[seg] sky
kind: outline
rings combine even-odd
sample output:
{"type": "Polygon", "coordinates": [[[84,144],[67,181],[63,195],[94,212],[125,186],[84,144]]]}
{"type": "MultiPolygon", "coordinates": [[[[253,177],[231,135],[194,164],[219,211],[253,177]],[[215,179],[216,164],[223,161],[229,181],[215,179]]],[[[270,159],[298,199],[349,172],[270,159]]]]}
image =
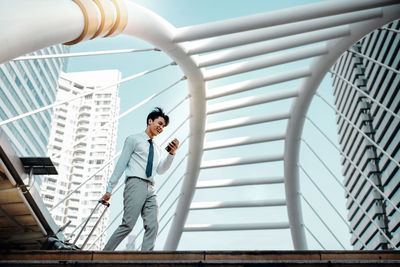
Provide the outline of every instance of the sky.
{"type": "MultiPolygon", "coordinates": [[[[181,27],[276,10],[321,1],[301,0],[282,0],[278,1],[256,0],[245,1],[235,0],[135,0],[134,2],[147,8],[158,14],[176,27],[181,27]]],[[[183,250],[233,250],[237,249],[270,250],[288,250],[293,249],[289,230],[259,230],[255,231],[183,233],[178,249],[183,250]]],[[[170,63],[171,59],[161,52],[152,51],[136,53],[69,58],[67,72],[74,72],[111,69],[119,69],[123,78],[170,63]]],[[[170,67],[122,84],[119,90],[121,113],[127,110],[136,104],[180,79],[184,75],[177,65],[170,67]]],[[[237,223],[274,221],[278,222],[288,220],[285,207],[268,207],[264,208],[193,211],[189,213],[187,223],[237,223]]],[[[125,138],[129,135],[145,129],[145,118],[154,106],[160,106],[169,111],[189,94],[185,80],[119,121],[117,152],[121,149],[125,138]]],[[[158,193],[160,203],[167,199],[160,210],[160,216],[166,215],[160,222],[160,228],[166,227],[157,238],[156,250],[162,250],[170,225],[166,223],[174,212],[174,205],[167,213],[166,211],[179,194],[180,186],[179,180],[184,173],[186,162],[184,155],[189,152],[186,141],[181,146],[169,174],[158,177],[156,186],[160,187],[166,179],[170,179],[158,193]],[[171,174],[174,166],[182,160],[182,164],[171,174]],[[168,196],[167,194],[176,184],[177,188],[168,196]]],[[[282,185],[250,186],[222,189],[197,190],[193,201],[215,201],[248,199],[283,198],[284,189],[282,185]]],[[[300,164],[315,180],[336,208],[346,217],[344,192],[331,177],[329,173],[310,152],[309,148],[301,144],[300,164]]],[[[348,228],[326,203],[304,174],[300,171],[301,192],[317,212],[334,232],[345,247],[350,249],[348,228]]],[[[207,170],[200,173],[199,180],[243,177],[282,176],[282,163],[269,163],[225,169],[207,170]]],[[[152,48],[152,45],[129,36],[122,35],[113,38],[97,39],[72,46],[70,52],[96,51],[133,48],[137,49],[152,48]]],[[[337,151],[306,121],[302,137],[311,144],[338,178],[342,181],[340,159],[337,151]]],[[[335,115],[331,109],[319,99],[314,98],[307,115],[326,132],[332,141],[337,142],[335,115]]],[[[303,200],[302,205],[305,224],[320,241],[326,249],[338,249],[342,248],[320,221],[307,204],[303,200]]],[[[189,112],[189,101],[187,100],[170,114],[171,122],[162,135],[157,138],[160,145],[187,117],[189,112]]],[[[241,110],[209,116],[208,123],[223,120],[227,115],[234,116],[269,112],[281,107],[261,105],[253,109],[241,110]]],[[[264,131],[261,125],[243,129],[207,134],[205,139],[209,141],[229,137],[246,135],[246,131],[264,131]]],[[[224,151],[212,151],[204,153],[204,160],[211,160],[227,154],[242,154],[242,148],[232,148],[224,151]]],[[[122,210],[121,190],[111,199],[110,221],[122,210]]],[[[276,151],[283,148],[283,142],[274,142],[273,144],[263,145],[251,145],[249,151],[276,151]]],[[[320,85],[318,92],[332,102],[332,88],[328,75],[320,85]]],[[[182,141],[188,136],[188,128],[187,124],[172,135],[182,141]]],[[[309,233],[306,233],[309,249],[322,249],[309,233]]],[[[243,74],[223,82],[233,82],[243,79],[251,79],[253,74],[243,74]]],[[[286,126],[278,122],[271,128],[278,132],[286,126]]],[[[108,231],[109,236],[118,225],[121,219],[117,219],[108,231]]],[[[220,81],[207,83],[210,89],[220,86],[220,81]]],[[[133,233],[138,233],[142,225],[139,219],[133,233]]],[[[272,70],[276,72],[286,71],[283,67],[272,70]]],[[[124,249],[126,240],[117,248],[124,249]]],[[[289,105],[288,100],[277,105],[289,105]]],[[[138,244],[142,243],[140,234],[138,244]]]]}

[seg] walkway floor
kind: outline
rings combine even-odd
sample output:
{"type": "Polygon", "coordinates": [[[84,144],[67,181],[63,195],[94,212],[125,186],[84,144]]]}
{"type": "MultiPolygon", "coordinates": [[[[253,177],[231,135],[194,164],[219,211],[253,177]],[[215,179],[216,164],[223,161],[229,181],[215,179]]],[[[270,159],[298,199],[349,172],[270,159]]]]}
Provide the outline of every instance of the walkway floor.
{"type": "Polygon", "coordinates": [[[0,266],[53,266],[57,265],[68,266],[178,266],[301,266],[394,266],[400,266],[400,251],[188,251],[166,252],[161,251],[153,252],[121,251],[113,252],[91,251],[48,251],[38,250],[36,251],[0,251],[0,266]]]}

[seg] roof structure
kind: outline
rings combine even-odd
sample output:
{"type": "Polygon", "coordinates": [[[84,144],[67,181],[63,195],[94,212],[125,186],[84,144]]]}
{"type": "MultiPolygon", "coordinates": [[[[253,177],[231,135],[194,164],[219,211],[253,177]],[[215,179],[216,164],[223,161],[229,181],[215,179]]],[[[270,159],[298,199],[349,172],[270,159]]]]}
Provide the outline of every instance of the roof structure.
{"type": "MultiPolygon", "coordinates": [[[[45,9],[53,13],[44,25],[39,11],[28,29],[21,27],[17,17],[10,25],[10,32],[0,32],[0,42],[8,45],[0,51],[0,63],[39,48],[59,43],[73,43],[105,35],[124,34],[137,37],[150,43],[171,57],[181,69],[186,77],[190,96],[190,129],[188,161],[180,197],[165,247],[166,250],[175,250],[183,231],[205,231],[271,229],[290,228],[294,249],[307,249],[300,199],[298,166],[300,143],[305,118],[311,101],[321,81],[330,68],[347,48],[373,30],[399,18],[400,4],[397,0],[329,1],[199,25],[177,28],[156,14],[132,2],[114,1],[118,16],[116,20],[110,20],[111,12],[93,12],[98,9],[111,8],[89,1],[78,0],[50,2],[45,9]],[[288,222],[209,225],[185,225],[189,210],[201,209],[263,207],[268,206],[287,206],[288,222]],[[194,192],[205,188],[284,183],[285,195],[282,199],[267,199],[260,201],[205,203],[192,203],[194,192]],[[282,177],[265,177],[260,180],[227,180],[198,182],[199,172],[213,168],[224,168],[268,162],[282,162],[282,177]],[[282,151],[266,152],[250,157],[231,157],[225,154],[218,159],[203,161],[203,152],[213,150],[221,150],[228,147],[240,147],[244,150],[248,144],[264,144],[279,140],[283,142],[282,151]],[[275,104],[284,100],[288,102],[277,112],[244,117],[236,115],[227,120],[208,123],[207,118],[215,114],[267,103],[275,104]],[[264,134],[243,136],[210,142],[204,141],[207,133],[237,128],[264,123],[264,134]],[[299,67],[295,65],[288,71],[267,76],[257,76],[253,79],[224,84],[224,78],[269,68],[304,60],[309,60],[307,65],[299,67]],[[296,87],[261,93],[254,89],[297,80],[296,87]],[[269,123],[283,120],[285,126],[280,133],[270,135],[269,123]],[[220,80],[221,87],[209,89],[206,82],[220,80]],[[248,96],[240,97],[242,92],[249,92],[248,96]],[[60,27],[68,22],[70,27],[60,27]],[[30,42],[19,42],[23,38],[30,42]]],[[[19,0],[0,8],[0,15],[14,14],[17,9],[19,14],[38,9],[32,1],[19,0]],[[18,7],[22,5],[26,8],[21,11],[18,7]]]]}
{"type": "Polygon", "coordinates": [[[29,174],[25,170],[21,160],[16,154],[3,131],[0,130],[0,227],[0,248],[17,249],[40,249],[45,240],[50,236],[56,236],[63,240],[63,233],[58,231],[59,227],[55,224],[43,202],[39,191],[34,184],[29,178],[29,174]]]}

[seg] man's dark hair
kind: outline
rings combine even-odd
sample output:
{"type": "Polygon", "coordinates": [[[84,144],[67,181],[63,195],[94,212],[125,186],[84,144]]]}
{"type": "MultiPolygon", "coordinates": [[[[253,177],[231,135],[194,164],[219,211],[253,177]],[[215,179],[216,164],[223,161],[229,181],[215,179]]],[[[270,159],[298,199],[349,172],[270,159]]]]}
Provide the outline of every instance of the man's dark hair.
{"type": "Polygon", "coordinates": [[[169,116],[166,115],[160,107],[156,107],[152,112],[148,114],[146,122],[148,126],[148,123],[149,119],[153,120],[153,121],[159,117],[160,117],[164,118],[165,122],[165,127],[168,126],[169,122],[169,116]]]}

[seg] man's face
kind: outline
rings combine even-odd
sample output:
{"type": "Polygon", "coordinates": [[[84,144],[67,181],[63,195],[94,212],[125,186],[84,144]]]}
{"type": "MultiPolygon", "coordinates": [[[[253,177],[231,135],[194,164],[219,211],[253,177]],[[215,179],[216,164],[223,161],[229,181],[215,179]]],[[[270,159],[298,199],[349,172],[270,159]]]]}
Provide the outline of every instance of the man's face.
{"type": "Polygon", "coordinates": [[[154,120],[149,119],[148,123],[148,127],[150,131],[153,136],[157,136],[158,134],[162,133],[165,126],[165,121],[163,117],[159,117],[154,120]]]}

